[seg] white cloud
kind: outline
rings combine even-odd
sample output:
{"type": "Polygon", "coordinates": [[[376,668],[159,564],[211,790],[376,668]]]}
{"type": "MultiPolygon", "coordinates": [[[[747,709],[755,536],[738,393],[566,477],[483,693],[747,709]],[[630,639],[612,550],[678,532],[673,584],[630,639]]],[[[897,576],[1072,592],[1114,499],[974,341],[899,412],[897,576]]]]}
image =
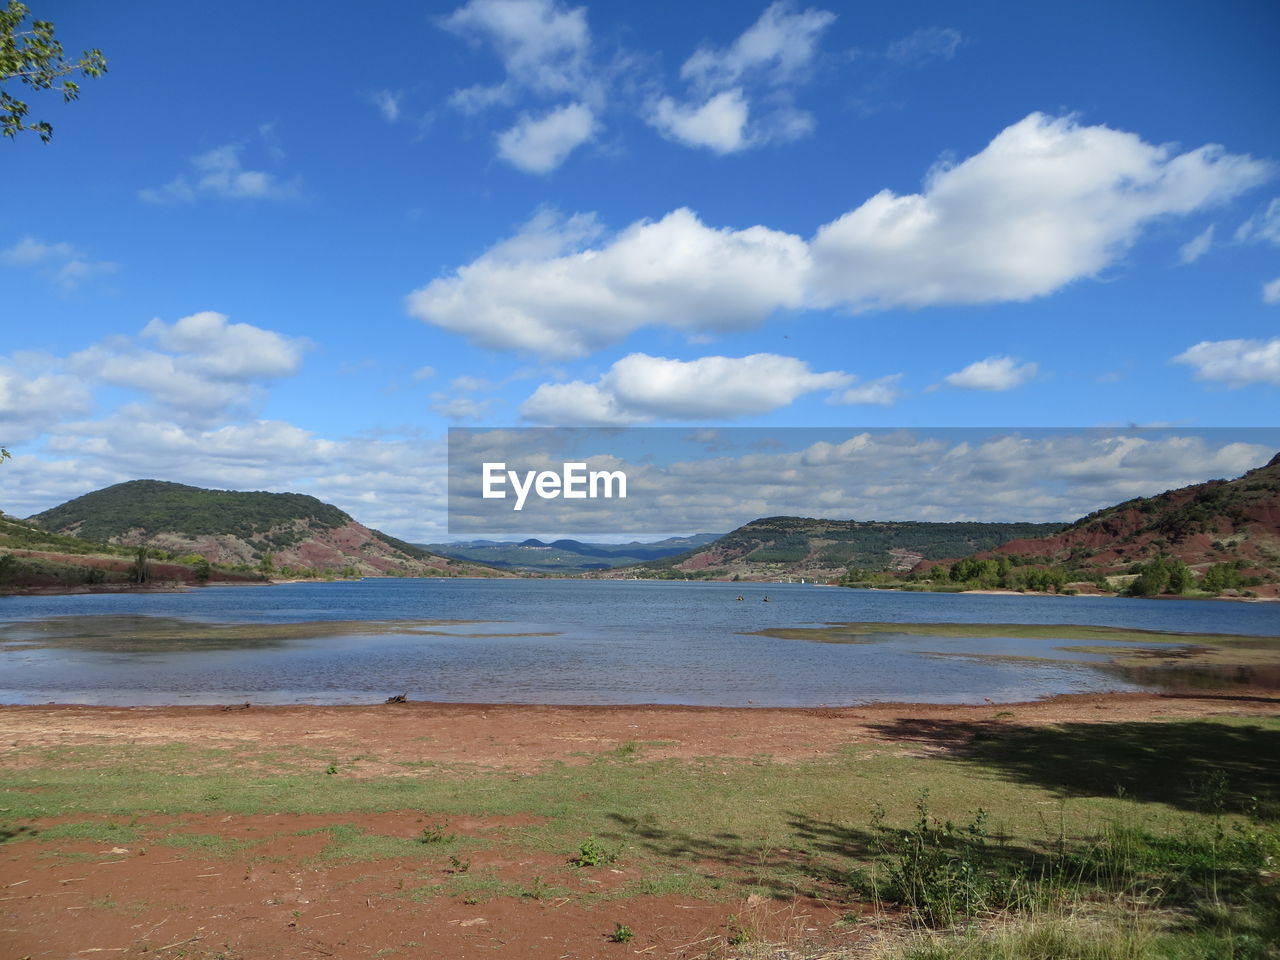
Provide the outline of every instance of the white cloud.
{"type": "Polygon", "coordinates": [[[1265,209],[1254,215],[1237,229],[1235,236],[1236,242],[1267,242],[1280,247],[1280,198],[1273,198],[1265,209]]]}
{"type": "Polygon", "coordinates": [[[0,265],[21,268],[34,268],[43,273],[66,291],[76,290],[82,282],[95,276],[111,274],[118,270],[118,264],[110,261],[93,261],[83,252],[71,244],[64,242],[48,243],[30,236],[25,236],[12,246],[0,251],[0,265]]]}
{"type": "Polygon", "coordinates": [[[681,77],[705,92],[735,86],[745,75],[760,74],[771,84],[793,83],[808,70],[816,54],[818,42],[825,31],[836,19],[835,13],[812,8],[794,14],[789,2],[775,2],[768,7],[758,20],[725,49],[699,48],[682,66],[681,77]]]}
{"type": "Polygon", "coordinates": [[[242,323],[229,323],[226,316],[208,311],[185,317],[169,325],[155,318],[141,331],[141,339],[154,341],[164,352],[145,349],[129,338],[117,337],[74,354],[66,360],[68,369],[88,382],[102,382],[142,392],[167,409],[167,416],[180,416],[204,422],[244,407],[255,397],[254,384],[290,376],[297,371],[307,341],[287,338],[275,332],[242,323]]]}
{"type": "Polygon", "coordinates": [[[550,357],[578,357],[650,323],[691,330],[727,330],[753,327],[779,307],[798,307],[804,298],[803,279],[808,267],[808,251],[800,237],[759,227],[738,231],[707,228],[691,211],[680,209],[655,222],[639,221],[598,249],[578,249],[595,231],[594,219],[579,217],[556,223],[543,213],[519,234],[470,264],[408,295],[409,313],[484,346],[527,351],[550,357]]]}
{"type": "Polygon", "coordinates": [[[12,246],[0,252],[0,263],[10,266],[33,266],[52,261],[65,261],[78,255],[76,249],[70,244],[64,242],[47,243],[31,236],[25,236],[12,246]]]}
{"type": "Polygon", "coordinates": [[[941,166],[928,175],[923,193],[901,196],[886,190],[819,230],[812,244],[816,272],[814,287],[818,301],[861,308],[1026,300],[1053,292],[1073,280],[1094,275],[1118,259],[1136,240],[1144,226],[1155,218],[1186,214],[1219,204],[1260,183],[1271,172],[1268,164],[1209,145],[1176,156],[1170,147],[1149,145],[1135,135],[1100,126],[1082,127],[1072,119],[1033,114],[1001,132],[982,152],[954,166],[941,166]]]}
{"type": "Polygon", "coordinates": [[[401,101],[404,95],[403,91],[385,89],[374,92],[370,97],[370,102],[376,107],[387,123],[395,124],[401,116],[401,101]]]}
{"type": "Polygon", "coordinates": [[[24,356],[14,358],[12,363],[0,363],[0,446],[12,446],[28,442],[44,430],[50,423],[87,412],[90,408],[91,396],[85,384],[77,377],[58,372],[51,358],[24,356]]]}
{"type": "Polygon", "coordinates": [[[681,74],[691,91],[684,102],[667,95],[653,99],[647,110],[646,121],[668,139],[689,146],[726,154],[769,143],[790,141],[809,134],[816,125],[812,115],[793,106],[793,88],[808,79],[821,36],[836,18],[831,12],[815,9],[794,12],[791,3],[777,2],[768,7],[759,19],[725,49],[701,47],[682,65],[681,74]],[[764,110],[752,111],[752,98],[758,96],[768,105],[764,110]]]}
{"type": "Polygon", "coordinates": [[[1193,263],[1207,253],[1212,245],[1215,229],[1215,225],[1211,225],[1202,232],[1182,246],[1179,251],[1179,263],[1185,265],[1193,263]]]}
{"type": "Polygon", "coordinates": [[[1220,381],[1236,388],[1253,383],[1267,383],[1280,385],[1280,337],[1264,340],[1237,339],[1220,341],[1202,341],[1173,358],[1174,362],[1186,364],[1195,368],[1195,378],[1199,380],[1220,381]]]}
{"type": "Polygon", "coordinates": [[[1264,303],[1271,304],[1280,303],[1280,278],[1276,278],[1264,284],[1262,290],[1262,298],[1264,303]]]}
{"type": "Polygon", "coordinates": [[[580,103],[573,103],[553,110],[538,119],[524,115],[516,125],[498,136],[499,157],[518,168],[530,173],[547,173],[559,167],[572,151],[593,137],[597,124],[590,108],[580,103]]]}
{"type": "Polygon", "coordinates": [[[670,97],[664,97],[655,103],[649,122],[666,137],[691,147],[704,147],[721,154],[736,152],[748,145],[745,135],[749,108],[740,89],[732,89],[712,96],[699,107],[681,106],[670,97]]]}
{"type": "Polygon", "coordinates": [[[1038,370],[1038,364],[1031,362],[1019,365],[1017,359],[1007,356],[993,356],[969,365],[960,371],[947,375],[944,380],[948,385],[959,388],[992,391],[1004,391],[1018,387],[1034,378],[1038,370]]]}
{"type": "Polygon", "coordinates": [[[906,37],[890,44],[885,53],[887,59],[902,66],[919,67],[936,60],[951,60],[964,39],[960,32],[951,28],[937,27],[921,28],[906,37]]]}
{"type": "Polygon", "coordinates": [[[241,200],[286,199],[297,195],[297,185],[282,182],[276,175],[263,171],[245,169],[240,159],[241,144],[227,144],[191,158],[189,174],[180,174],[168,183],[158,188],[147,188],[139,191],[139,197],[144,201],[161,204],[175,202],[190,203],[202,196],[241,200]]]}
{"type": "Polygon", "coordinates": [[[684,208],[655,221],[641,220],[606,241],[593,214],[558,222],[543,212],[517,234],[470,263],[408,295],[409,313],[484,346],[527,351],[553,357],[579,356],[651,324],[701,333],[752,328],[778,309],[843,307],[855,310],[1019,301],[1052,293],[1072,281],[1095,275],[1121,258],[1151,221],[1209,209],[1260,183],[1272,171],[1268,164],[1209,145],[1181,154],[1105,126],[1081,127],[1074,120],[1033,114],[1001,132],[982,152],[956,165],[937,168],[927,177],[923,193],[901,196],[885,190],[819,230],[812,241],[759,225],[739,230],[710,228],[684,208]]]}
{"type": "Polygon", "coordinates": [[[436,539],[445,529],[445,453],[438,438],[333,439],[284,422],[252,419],[228,423],[226,418],[245,412],[243,402],[258,383],[288,374],[295,368],[304,343],[246,324],[232,324],[219,314],[204,313],[169,323],[154,321],[139,338],[112,337],[66,358],[26,353],[0,359],[0,442],[15,453],[0,475],[4,487],[2,509],[23,517],[92,490],[125,480],[153,477],[215,488],[306,492],[349,511],[360,521],[412,539],[436,539]],[[93,389],[107,382],[146,393],[146,402],[127,402],[94,419],[75,419],[90,415],[95,403],[112,399],[110,392],[94,397],[93,389]]]}
{"type": "Polygon", "coordinates": [[[553,0],[471,0],[440,21],[443,27],[455,33],[490,42],[502,60],[510,82],[543,93],[556,94],[579,93],[584,85],[587,55],[592,41],[584,7],[569,8],[553,0]]]}
{"type": "Polygon", "coordinates": [[[854,379],[844,372],[813,372],[805,362],[794,358],[764,353],[737,358],[710,356],[688,362],[636,353],[618,360],[594,385],[582,381],[541,385],[525,403],[520,411],[527,420],[555,425],[572,424],[626,424],[658,419],[671,420],[726,419],[765,413],[786,405],[807,392],[845,387],[854,379]]]}
{"type": "Polygon", "coordinates": [[[180,319],[169,326],[157,318],[150,321],[141,333],[144,338],[153,339],[165,350],[190,355],[190,370],[206,376],[235,381],[287,377],[297,371],[306,342],[299,339],[289,339],[278,333],[244,323],[229,323],[227,316],[211,311],[204,311],[180,319]]]}
{"type": "Polygon", "coordinates": [[[853,405],[875,405],[890,406],[903,394],[898,385],[904,374],[898,373],[855,384],[848,389],[836,395],[830,400],[834,403],[853,405]]]}

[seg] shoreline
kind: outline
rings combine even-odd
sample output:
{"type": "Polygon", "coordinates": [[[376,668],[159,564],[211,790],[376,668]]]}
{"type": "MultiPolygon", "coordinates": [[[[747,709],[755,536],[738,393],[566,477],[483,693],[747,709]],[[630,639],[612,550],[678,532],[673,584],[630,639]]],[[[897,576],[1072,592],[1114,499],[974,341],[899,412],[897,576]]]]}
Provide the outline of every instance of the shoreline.
{"type": "MultiPolygon", "coordinates": [[[[98,594],[148,593],[188,593],[208,587],[264,587],[300,583],[332,583],[359,582],[366,579],[383,580],[464,580],[495,581],[554,580],[573,581],[612,580],[608,578],[580,576],[565,577],[535,576],[492,577],[462,576],[441,577],[427,576],[415,577],[369,577],[328,579],[299,578],[237,581],[221,580],[199,583],[172,581],[150,583],[80,584],[65,586],[21,586],[0,591],[0,601],[7,597],[46,596],[72,596],[98,594]]],[[[1096,593],[1063,594],[1059,593],[994,589],[914,591],[883,587],[845,588],[887,593],[931,593],[960,596],[999,596],[1037,598],[1137,599],[1116,594],[1096,593]]],[[[1163,595],[1145,599],[1199,601],[1229,601],[1250,603],[1280,602],[1280,596],[1270,597],[1163,595]]],[[[760,586],[784,586],[794,583],[789,580],[765,581],[678,581],[644,580],[643,582],[666,582],[677,583],[700,582],[760,586]]],[[[809,583],[804,586],[839,587],[837,583],[809,583]]]]}
{"type": "Polygon", "coordinates": [[[411,701],[403,704],[323,705],[110,706],[65,704],[0,705],[0,735],[11,747],[183,743],[190,746],[242,744],[246,748],[308,743],[333,752],[379,755],[378,769],[398,761],[456,763],[530,771],[549,763],[584,764],[602,752],[640,744],[646,759],[750,758],[768,755],[781,761],[830,757],[854,743],[902,744],[905,723],[939,727],[959,726],[1000,729],[1016,727],[1206,719],[1212,717],[1280,717],[1280,696],[1273,691],[1241,689],[1216,692],[1067,694],[1031,701],[971,704],[886,703],[833,707],[715,707],[684,705],[558,705],[411,701]]]}

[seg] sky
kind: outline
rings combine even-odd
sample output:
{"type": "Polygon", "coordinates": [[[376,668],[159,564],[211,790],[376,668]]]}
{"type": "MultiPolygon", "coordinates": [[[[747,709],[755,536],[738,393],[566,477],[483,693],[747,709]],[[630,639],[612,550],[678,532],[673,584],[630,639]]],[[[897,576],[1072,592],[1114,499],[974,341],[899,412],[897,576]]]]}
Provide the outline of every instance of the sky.
{"type": "MultiPolygon", "coordinates": [[[[1097,465],[1086,494],[1052,504],[1065,512],[1259,466],[1277,449],[1266,437],[1205,429],[1276,427],[1280,396],[1280,8],[1269,2],[715,3],[580,4],[547,0],[340,4],[324,0],[190,4],[130,0],[110,5],[31,0],[71,52],[98,46],[110,65],[71,105],[32,93],[31,116],[55,125],[49,145],[28,134],[0,144],[7,199],[0,216],[0,441],[14,456],[0,468],[0,509],[23,517],[110,483],[149,477],[218,488],[309,492],[398,537],[422,542],[445,538],[449,427],[829,428],[853,438],[868,429],[1075,427],[1088,445],[1038,445],[1037,470],[1067,477],[1084,461],[1097,465]]],[[[982,471],[951,474],[950,519],[1051,519],[1009,485],[1001,508],[975,506],[982,471]]],[[[829,493],[829,475],[798,506],[842,518],[878,505],[829,493]]],[[[875,519],[912,508],[885,498],[875,519]]]]}

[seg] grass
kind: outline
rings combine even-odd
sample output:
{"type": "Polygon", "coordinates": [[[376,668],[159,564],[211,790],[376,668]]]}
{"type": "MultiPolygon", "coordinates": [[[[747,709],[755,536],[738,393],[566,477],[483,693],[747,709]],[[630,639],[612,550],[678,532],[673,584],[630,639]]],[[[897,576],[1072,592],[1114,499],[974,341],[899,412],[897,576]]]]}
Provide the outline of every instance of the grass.
{"type": "Polygon", "coordinates": [[[196,751],[141,744],[11,751],[20,762],[0,773],[5,799],[0,844],[36,842],[177,845],[207,856],[253,856],[251,845],[210,834],[192,834],[165,818],[199,814],[322,814],[336,821],[313,831],[328,838],[315,862],[409,861],[409,882],[385,895],[416,899],[445,896],[476,903],[499,897],[588,903],[644,895],[740,900],[753,893],[783,903],[805,895],[931,930],[901,947],[903,960],[1218,960],[1272,960],[1280,929],[1276,873],[1280,866],[1280,721],[1268,719],[1022,726],[1007,718],[965,722],[898,720],[881,725],[885,741],[938,748],[920,755],[858,745],[830,758],[787,763],[764,760],[651,760],[626,744],[577,767],[553,764],[527,776],[466,765],[439,765],[412,776],[354,778],[326,775],[307,753],[277,749],[257,755],[243,745],[196,751]],[[519,814],[525,823],[476,838],[446,833],[452,818],[519,814]],[[366,831],[343,817],[403,811],[405,829],[395,835],[366,831]],[[490,850],[525,867],[496,870],[484,858],[490,850]],[[625,874],[607,885],[586,882],[607,873],[604,864],[625,874]]]}

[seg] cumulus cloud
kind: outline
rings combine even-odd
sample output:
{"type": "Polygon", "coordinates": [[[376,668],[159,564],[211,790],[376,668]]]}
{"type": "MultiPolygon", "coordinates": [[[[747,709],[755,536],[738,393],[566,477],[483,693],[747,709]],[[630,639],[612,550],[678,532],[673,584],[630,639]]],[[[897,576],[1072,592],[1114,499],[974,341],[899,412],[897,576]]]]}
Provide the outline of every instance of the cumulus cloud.
{"type": "Polygon", "coordinates": [[[1200,342],[1173,358],[1174,362],[1188,365],[1195,368],[1195,379],[1222,382],[1232,387],[1239,387],[1255,383],[1266,383],[1280,385],[1280,337],[1265,340],[1241,339],[1200,342]]]}
{"type": "Polygon", "coordinates": [[[504,84],[455,92],[455,104],[467,110],[508,100],[515,86],[546,94],[580,94],[587,83],[589,53],[591,37],[584,7],[570,8],[552,0],[471,0],[439,22],[445,29],[492,46],[501,59],[507,76],[504,84]]]}
{"type": "Polygon", "coordinates": [[[844,372],[814,372],[806,363],[795,358],[763,353],[737,358],[710,356],[688,362],[636,353],[618,360],[594,385],[581,381],[541,385],[520,409],[527,420],[554,425],[575,424],[624,424],[658,420],[728,419],[767,412],[789,404],[804,393],[847,386],[854,379],[844,372]]]}
{"type": "Polygon", "coordinates": [[[40,433],[50,423],[87,412],[90,408],[91,396],[88,387],[77,377],[60,372],[51,358],[29,354],[13,358],[11,362],[0,362],[0,445],[12,446],[28,442],[40,433]]]}
{"type": "Polygon", "coordinates": [[[699,106],[683,105],[668,97],[661,98],[654,106],[650,121],[667,138],[695,147],[704,147],[721,154],[736,152],[746,145],[745,131],[748,120],[749,107],[740,89],[736,88],[716,94],[699,106]]]}
{"type": "Polygon", "coordinates": [[[515,126],[498,136],[499,156],[514,166],[527,172],[545,174],[559,167],[571,152],[593,137],[597,126],[593,111],[583,103],[571,103],[539,117],[523,116],[515,126]]]}
{"type": "Polygon", "coordinates": [[[789,2],[777,2],[768,7],[757,21],[726,48],[701,47],[682,65],[681,76],[690,89],[684,100],[662,95],[651,102],[645,119],[666,138],[687,146],[705,148],[722,155],[769,143],[793,140],[809,134],[815,125],[812,115],[795,107],[793,89],[809,77],[822,35],[835,19],[835,14],[815,8],[797,12],[789,2]],[[763,108],[752,113],[752,98],[761,101],[763,108]]]}
{"type": "Polygon", "coordinates": [[[826,10],[812,9],[795,12],[790,2],[775,2],[764,11],[758,20],[726,48],[700,47],[682,66],[681,77],[702,90],[722,89],[738,84],[745,76],[758,75],[772,85],[790,84],[804,77],[816,56],[821,36],[836,19],[836,15],[826,10]]]}
{"type": "Polygon", "coordinates": [[[72,244],[64,242],[48,243],[32,236],[24,236],[12,246],[0,251],[0,264],[18,268],[33,268],[43,273],[66,291],[74,290],[84,281],[93,277],[115,273],[119,265],[110,261],[96,261],[72,244]]]}
{"type": "Polygon", "coordinates": [[[1260,183],[1272,170],[1266,163],[1210,145],[1179,154],[1169,147],[1149,145],[1133,134],[1035,113],[1001,132],[983,151],[958,164],[935,168],[920,193],[899,196],[886,189],[818,230],[812,241],[759,225],[737,230],[708,227],[691,210],[679,209],[655,221],[641,220],[608,238],[593,214],[557,220],[545,213],[484,255],[408,295],[409,313],[485,346],[562,357],[578,356],[624,338],[643,326],[666,326],[702,333],[751,328],[779,309],[814,308],[876,309],[1020,301],[1050,294],[1073,281],[1096,275],[1122,257],[1152,221],[1209,209],[1260,183]]]}
{"type": "Polygon", "coordinates": [[[600,128],[598,116],[605,103],[606,80],[591,62],[591,36],[584,7],[570,8],[554,0],[471,0],[438,22],[444,29],[492,48],[502,62],[505,76],[501,82],[459,88],[450,95],[450,105],[466,114],[476,114],[497,106],[509,106],[526,97],[561,102],[537,115],[527,111],[497,137],[498,157],[525,172],[545,174],[557,169],[574,149],[591,139],[600,128]]]}
{"type": "Polygon", "coordinates": [[[818,231],[813,243],[815,294],[820,301],[860,308],[1027,300],[1053,292],[1073,280],[1095,275],[1121,256],[1153,219],[1186,214],[1219,204],[1262,182],[1271,173],[1268,164],[1209,145],[1178,155],[1170,147],[1147,144],[1136,135],[1100,126],[1082,127],[1069,117],[1052,118],[1036,113],[1004,130],[980,153],[956,165],[938,167],[927,177],[922,193],[899,196],[886,189],[818,231]]]}
{"type": "Polygon", "coordinates": [[[1212,246],[1215,229],[1214,225],[1210,225],[1202,232],[1182,246],[1179,251],[1179,263],[1183,265],[1191,264],[1206,254],[1212,246]]]}
{"type": "Polygon", "coordinates": [[[470,264],[411,293],[406,301],[410,314],[485,346],[527,351],[550,357],[578,357],[650,323],[683,329],[720,331],[753,327],[779,307],[799,307],[804,299],[803,278],[808,269],[808,250],[800,237],[756,226],[744,230],[710,229],[690,210],[680,209],[655,222],[639,221],[597,249],[582,247],[598,230],[592,217],[557,220],[545,214],[535,218],[521,233],[470,264]]]}
{"type": "Polygon", "coordinates": [[[1015,358],[1007,356],[994,356],[972,363],[961,370],[944,377],[944,383],[957,388],[991,391],[1005,391],[1019,386],[1034,378],[1038,370],[1038,364],[1031,362],[1019,365],[1015,358]]]}
{"type": "Polygon", "coordinates": [[[207,310],[167,324],[156,318],[143,329],[138,340],[119,336],[76,353],[66,360],[67,369],[88,382],[100,382],[139,391],[167,409],[170,416],[179,415],[202,421],[225,415],[229,410],[242,408],[254,398],[256,384],[286,377],[297,371],[306,342],[244,323],[232,323],[223,315],[207,310]],[[153,341],[160,350],[145,349],[140,341],[153,341]]]}
{"type": "Polygon", "coordinates": [[[234,143],[221,146],[191,158],[188,172],[179,175],[161,187],[140,190],[138,196],[144,201],[157,204],[174,203],[192,203],[202,196],[238,200],[278,200],[297,196],[297,184],[286,183],[272,173],[244,168],[240,158],[243,147],[234,143]]]}
{"type": "Polygon", "coordinates": [[[1271,304],[1280,303],[1280,277],[1263,284],[1262,297],[1264,303],[1271,304]]]}

